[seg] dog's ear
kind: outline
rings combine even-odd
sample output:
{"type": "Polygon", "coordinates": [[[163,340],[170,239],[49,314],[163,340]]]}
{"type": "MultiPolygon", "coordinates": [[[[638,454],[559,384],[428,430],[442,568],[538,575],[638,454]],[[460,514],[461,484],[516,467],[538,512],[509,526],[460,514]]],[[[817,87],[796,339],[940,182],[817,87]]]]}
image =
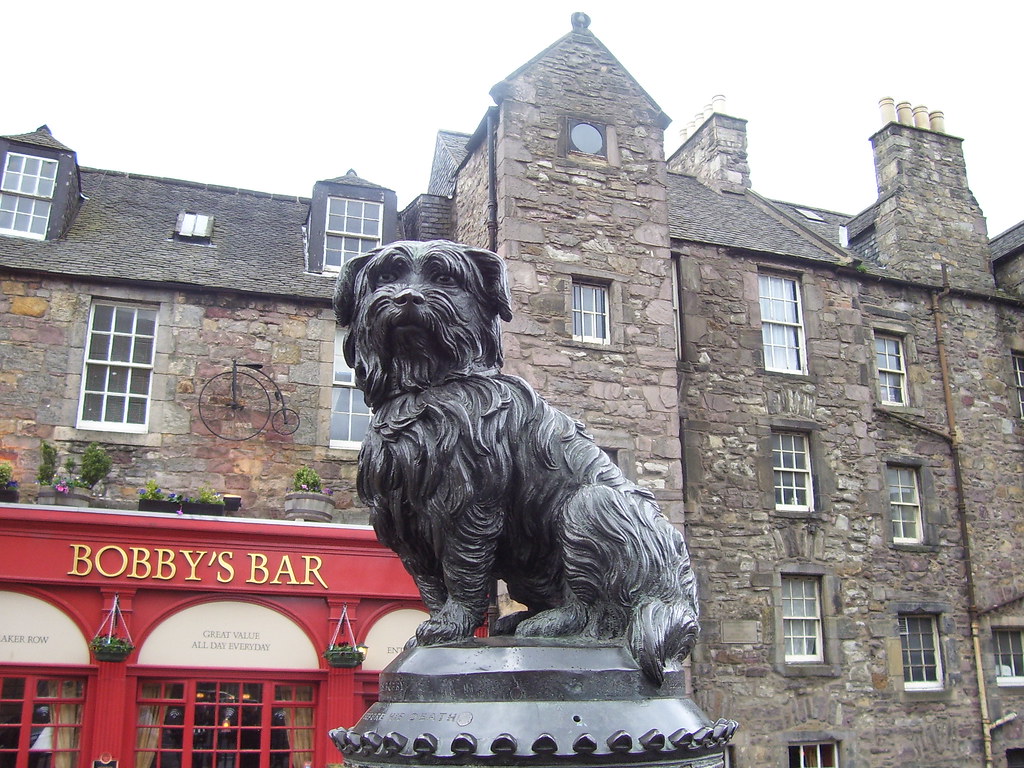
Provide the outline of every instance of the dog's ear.
{"type": "Polygon", "coordinates": [[[465,247],[464,251],[467,257],[473,261],[481,275],[486,297],[491,308],[506,322],[512,320],[511,298],[504,261],[496,254],[488,250],[479,248],[465,247]]]}
{"type": "Polygon", "coordinates": [[[333,305],[338,324],[344,327],[350,326],[356,312],[356,306],[355,285],[359,274],[367,262],[377,251],[371,251],[365,254],[350,259],[344,266],[336,282],[333,300],[333,305]]]}

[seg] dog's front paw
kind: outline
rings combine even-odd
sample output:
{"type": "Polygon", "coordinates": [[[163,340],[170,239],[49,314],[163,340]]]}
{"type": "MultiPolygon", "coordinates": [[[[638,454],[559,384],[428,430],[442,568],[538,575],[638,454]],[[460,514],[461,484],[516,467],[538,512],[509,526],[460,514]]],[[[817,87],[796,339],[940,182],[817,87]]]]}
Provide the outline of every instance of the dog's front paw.
{"type": "Polygon", "coordinates": [[[429,619],[420,624],[416,632],[416,640],[418,644],[426,646],[437,645],[464,639],[470,636],[480,621],[462,605],[448,601],[442,608],[429,619]]]}

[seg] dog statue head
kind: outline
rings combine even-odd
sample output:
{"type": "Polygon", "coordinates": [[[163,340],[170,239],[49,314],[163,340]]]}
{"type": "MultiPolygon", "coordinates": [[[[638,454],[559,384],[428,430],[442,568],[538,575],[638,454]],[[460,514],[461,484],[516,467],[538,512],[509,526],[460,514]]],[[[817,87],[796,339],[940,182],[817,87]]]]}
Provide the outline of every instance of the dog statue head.
{"type": "Polygon", "coordinates": [[[503,260],[491,251],[444,241],[391,243],[347,261],[339,277],[334,294],[334,307],[339,324],[349,328],[344,347],[345,360],[355,372],[355,383],[363,390],[367,404],[373,409],[397,393],[419,391],[461,376],[500,368],[502,361],[500,320],[511,320],[511,300],[503,260]]]}

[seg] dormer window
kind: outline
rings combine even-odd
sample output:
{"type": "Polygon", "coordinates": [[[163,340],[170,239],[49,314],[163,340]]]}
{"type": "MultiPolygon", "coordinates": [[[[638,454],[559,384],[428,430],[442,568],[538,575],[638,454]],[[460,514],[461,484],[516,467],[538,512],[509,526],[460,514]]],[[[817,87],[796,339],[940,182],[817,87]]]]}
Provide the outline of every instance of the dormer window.
{"type": "Polygon", "coordinates": [[[45,239],[57,177],[58,161],[11,152],[7,154],[3,175],[0,181],[0,233],[13,234],[36,239],[45,239]]]}
{"type": "Polygon", "coordinates": [[[381,243],[382,203],[334,197],[329,197],[328,201],[325,246],[324,271],[339,271],[347,261],[357,255],[370,251],[381,243]]]}
{"type": "Polygon", "coordinates": [[[175,233],[178,237],[192,239],[209,240],[212,236],[214,220],[213,216],[187,212],[182,212],[178,217],[175,229],[175,233]]]}

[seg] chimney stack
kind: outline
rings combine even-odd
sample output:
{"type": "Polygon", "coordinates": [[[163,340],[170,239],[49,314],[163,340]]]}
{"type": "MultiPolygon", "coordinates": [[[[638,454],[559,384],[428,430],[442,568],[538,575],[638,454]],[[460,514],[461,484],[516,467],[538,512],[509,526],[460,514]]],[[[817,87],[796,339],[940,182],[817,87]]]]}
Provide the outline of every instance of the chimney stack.
{"type": "Polygon", "coordinates": [[[886,98],[878,102],[884,126],[872,136],[878,194],[874,220],[874,238],[878,251],[878,263],[897,277],[937,285],[945,279],[954,287],[988,291],[994,288],[984,216],[968,186],[961,139],[945,134],[944,113],[902,102],[895,105],[895,122],[893,118],[893,99],[886,98]]]}
{"type": "Polygon", "coordinates": [[[695,176],[703,183],[718,191],[741,193],[750,188],[750,171],[747,158],[746,120],[725,115],[726,104],[724,95],[718,94],[711,101],[679,134],[683,144],[667,161],[669,171],[695,176]]]}

